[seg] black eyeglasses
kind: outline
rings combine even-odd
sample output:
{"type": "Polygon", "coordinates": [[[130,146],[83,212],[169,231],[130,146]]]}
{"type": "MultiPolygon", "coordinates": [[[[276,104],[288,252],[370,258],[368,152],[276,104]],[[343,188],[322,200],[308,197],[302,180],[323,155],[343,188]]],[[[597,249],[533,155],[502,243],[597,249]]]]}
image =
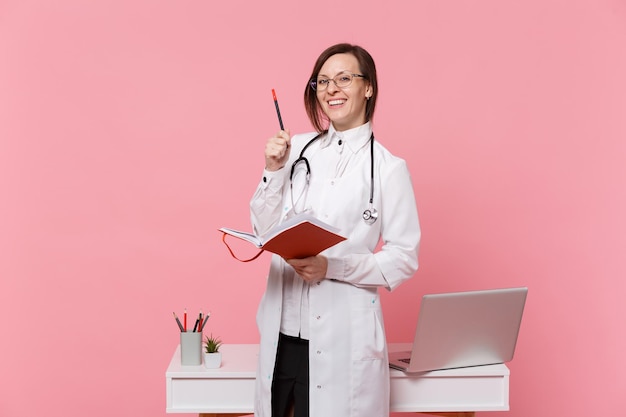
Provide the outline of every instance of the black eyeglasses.
{"type": "Polygon", "coordinates": [[[315,78],[310,80],[309,84],[311,88],[315,91],[324,91],[329,87],[331,80],[338,88],[342,89],[350,86],[352,82],[355,77],[362,78],[366,78],[363,74],[341,73],[333,78],[321,77],[315,78]]]}

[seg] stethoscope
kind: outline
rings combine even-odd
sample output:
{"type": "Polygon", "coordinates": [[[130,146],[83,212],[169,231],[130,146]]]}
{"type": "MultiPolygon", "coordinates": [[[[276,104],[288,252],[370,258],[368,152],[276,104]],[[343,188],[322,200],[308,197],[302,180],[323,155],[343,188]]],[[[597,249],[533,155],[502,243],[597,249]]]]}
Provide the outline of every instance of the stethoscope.
{"type": "MultiPolygon", "coordinates": [[[[371,161],[370,165],[371,169],[370,178],[370,192],[368,208],[364,210],[362,217],[366,224],[371,225],[378,219],[378,211],[373,207],[374,185],[374,134],[372,133],[370,137],[370,157],[371,161]]],[[[291,192],[292,206],[295,212],[295,204],[293,200],[293,178],[296,167],[301,163],[304,163],[306,170],[306,185],[308,188],[311,170],[309,160],[303,155],[309,146],[327,132],[325,131],[318,134],[305,145],[301,151],[299,157],[292,163],[290,174],[291,192]]]]}

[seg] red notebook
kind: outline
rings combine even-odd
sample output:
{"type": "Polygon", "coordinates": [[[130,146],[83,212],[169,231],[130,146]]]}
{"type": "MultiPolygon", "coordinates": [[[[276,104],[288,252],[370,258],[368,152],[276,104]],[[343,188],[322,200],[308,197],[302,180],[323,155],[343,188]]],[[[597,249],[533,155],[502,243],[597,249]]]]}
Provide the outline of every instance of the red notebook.
{"type": "Polygon", "coordinates": [[[328,248],[346,239],[345,237],[340,235],[338,229],[323,222],[309,214],[303,213],[292,218],[276,226],[263,236],[257,236],[251,233],[243,232],[227,228],[220,228],[219,231],[232,236],[248,241],[260,249],[275,253],[286,259],[303,258],[316,255],[328,248]]]}

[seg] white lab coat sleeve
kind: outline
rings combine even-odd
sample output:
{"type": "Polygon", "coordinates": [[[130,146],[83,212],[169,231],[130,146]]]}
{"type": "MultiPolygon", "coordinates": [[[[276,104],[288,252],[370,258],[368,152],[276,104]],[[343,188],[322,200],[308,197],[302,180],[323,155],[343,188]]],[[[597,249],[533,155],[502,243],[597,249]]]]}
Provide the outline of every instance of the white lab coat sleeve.
{"type": "Polygon", "coordinates": [[[272,171],[264,170],[262,178],[256,189],[250,202],[251,221],[254,233],[257,235],[263,235],[279,222],[281,216],[281,212],[283,199],[283,188],[288,180],[286,172],[287,171],[284,167],[276,171],[272,171]]]}
{"type": "Polygon", "coordinates": [[[404,160],[396,159],[395,163],[391,164],[381,174],[380,198],[378,204],[379,218],[383,245],[378,253],[352,253],[337,257],[328,257],[327,278],[344,281],[360,287],[382,286],[392,290],[413,275],[418,270],[418,254],[421,232],[414,193],[409,171],[404,160]]]}

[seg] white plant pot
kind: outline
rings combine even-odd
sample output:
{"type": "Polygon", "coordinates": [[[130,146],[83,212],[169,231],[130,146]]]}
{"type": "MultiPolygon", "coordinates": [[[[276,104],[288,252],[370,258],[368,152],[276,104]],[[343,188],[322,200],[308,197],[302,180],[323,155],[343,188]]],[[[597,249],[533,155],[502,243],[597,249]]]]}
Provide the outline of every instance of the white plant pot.
{"type": "Polygon", "coordinates": [[[221,365],[221,352],[211,353],[206,353],[205,351],[204,356],[204,364],[205,368],[210,369],[215,369],[220,367],[221,365]]]}

